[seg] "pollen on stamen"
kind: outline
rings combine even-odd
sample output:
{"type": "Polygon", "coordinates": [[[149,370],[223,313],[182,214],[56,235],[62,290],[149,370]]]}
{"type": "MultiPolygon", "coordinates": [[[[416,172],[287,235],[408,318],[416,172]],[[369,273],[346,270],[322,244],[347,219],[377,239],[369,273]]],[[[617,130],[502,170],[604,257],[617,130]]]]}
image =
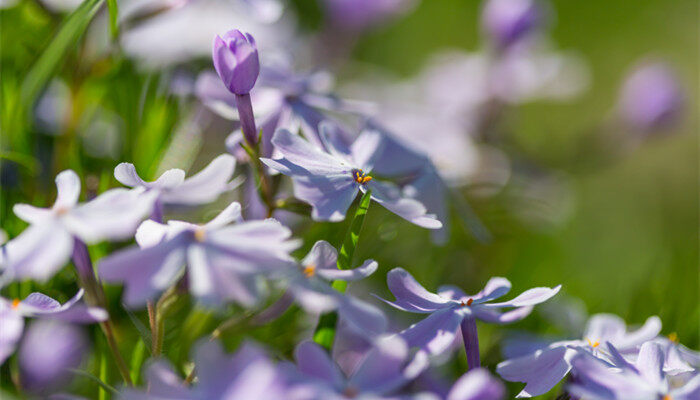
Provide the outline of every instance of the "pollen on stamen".
{"type": "Polygon", "coordinates": [[[473,304],[473,300],[474,299],[470,298],[465,302],[466,301],[462,301],[460,302],[461,306],[471,306],[472,302],[473,304]]]}
{"type": "Polygon", "coordinates": [[[11,306],[13,310],[14,309],[18,308],[19,304],[20,304],[20,300],[17,298],[13,299],[11,306]]]}
{"type": "Polygon", "coordinates": [[[357,169],[353,171],[353,178],[356,183],[360,184],[364,184],[372,180],[372,177],[367,175],[360,169],[357,169]]]}
{"type": "Polygon", "coordinates": [[[591,346],[593,348],[597,348],[600,344],[600,342],[598,341],[593,342],[589,339],[587,339],[589,346],[591,346]]]}
{"type": "Polygon", "coordinates": [[[676,332],[671,332],[673,333],[668,334],[668,339],[673,342],[676,343],[678,343],[678,336],[676,332]]]}
{"type": "Polygon", "coordinates": [[[316,266],[314,265],[306,265],[303,270],[303,274],[308,278],[310,278],[314,276],[315,274],[316,266]]]}
{"type": "Polygon", "coordinates": [[[197,228],[194,232],[194,236],[195,240],[199,242],[203,242],[206,238],[206,231],[202,228],[197,228]]]}
{"type": "Polygon", "coordinates": [[[673,400],[672,396],[671,396],[667,394],[668,395],[666,395],[661,399],[664,400],[673,400]]]}

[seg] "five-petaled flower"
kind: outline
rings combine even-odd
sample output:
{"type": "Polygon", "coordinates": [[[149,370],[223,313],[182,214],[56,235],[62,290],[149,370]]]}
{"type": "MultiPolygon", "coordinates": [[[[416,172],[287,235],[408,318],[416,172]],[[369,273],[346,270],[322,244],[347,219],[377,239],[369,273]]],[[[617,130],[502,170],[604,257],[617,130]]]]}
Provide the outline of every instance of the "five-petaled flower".
{"type": "Polygon", "coordinates": [[[312,219],[323,221],[338,221],[343,220],[348,209],[359,192],[371,191],[371,198],[392,212],[417,225],[430,229],[438,229],[443,225],[432,215],[426,213],[426,208],[416,200],[402,196],[400,189],[394,184],[375,179],[370,175],[381,140],[381,134],[374,130],[365,130],[349,148],[334,134],[333,127],[323,123],[320,127],[320,137],[327,150],[317,147],[300,137],[286,130],[278,130],[271,142],[284,158],[276,159],[261,159],[269,167],[294,178],[294,193],[296,197],[312,205],[312,219]]]}

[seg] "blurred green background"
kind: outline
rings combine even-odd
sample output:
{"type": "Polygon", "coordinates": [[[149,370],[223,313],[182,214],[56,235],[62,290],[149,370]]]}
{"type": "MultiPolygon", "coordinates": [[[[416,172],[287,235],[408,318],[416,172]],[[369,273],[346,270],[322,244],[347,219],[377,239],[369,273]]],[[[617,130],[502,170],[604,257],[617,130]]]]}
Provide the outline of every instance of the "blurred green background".
{"type": "MultiPolygon", "coordinates": [[[[523,222],[518,207],[539,207],[514,201],[511,192],[519,182],[510,182],[498,195],[484,198],[463,192],[493,237],[489,242],[479,242],[455,220],[448,245],[434,247],[425,231],[398,220],[378,207],[372,207],[358,250],[357,259],[376,258],[381,269],[365,287],[376,294],[387,295],[384,277],[388,270],[398,265],[409,270],[431,290],[444,283],[460,284],[469,293],[480,289],[489,276],[503,275],[512,281],[514,294],[533,286],[563,285],[563,294],[583,300],[589,313],[606,312],[618,314],[631,324],[640,324],[650,315],[660,315],[664,325],[663,334],[676,332],[681,342],[696,350],[700,344],[700,303],[698,213],[698,2],[693,0],[579,1],[552,1],[551,39],[559,49],[579,51],[591,69],[591,86],[582,96],[565,103],[542,101],[508,110],[502,125],[511,149],[540,167],[566,177],[572,208],[567,218],[557,224],[523,222]],[[688,100],[681,125],[671,134],[651,140],[618,159],[592,168],[579,168],[582,142],[611,115],[622,80],[633,64],[649,55],[669,62],[679,75],[688,100]]],[[[22,1],[19,6],[0,12],[0,46],[2,185],[0,216],[2,227],[12,238],[25,227],[11,212],[12,205],[21,201],[43,206],[53,202],[53,177],[59,170],[74,168],[92,192],[117,185],[110,176],[116,161],[88,156],[77,143],[85,116],[103,109],[116,115],[125,137],[120,161],[131,160],[153,178],[189,108],[178,98],[161,90],[171,72],[142,74],[117,52],[87,65],[81,64],[80,41],[68,41],[68,56],[58,62],[55,72],[67,82],[75,105],[68,130],[61,136],[43,136],[27,117],[33,89],[26,84],[26,75],[57,31],[62,18],[46,12],[35,1],[22,1]],[[37,159],[51,160],[43,166],[37,159]]],[[[424,0],[411,13],[359,38],[351,57],[408,76],[418,72],[432,53],[451,47],[472,51],[481,47],[478,22],[481,5],[478,1],[424,0]]],[[[495,342],[509,330],[524,329],[554,334],[561,333],[536,311],[532,318],[505,328],[483,327],[482,348],[491,367],[500,359],[495,342]]],[[[288,354],[298,337],[288,337],[283,330],[305,325],[292,314],[267,327],[250,329],[247,333],[266,341],[283,354],[288,354]]],[[[304,224],[298,228],[305,233],[305,249],[322,237],[339,246],[344,234],[344,224],[304,224]]],[[[51,285],[6,288],[5,296],[40,288],[64,300],[73,292],[58,290],[73,286],[71,274],[64,273],[51,285]]],[[[316,3],[299,0],[292,3],[299,12],[302,28],[312,30],[319,26],[320,10],[316,3]]],[[[224,151],[222,136],[210,136],[195,162],[196,169],[214,155],[224,151]]],[[[410,316],[386,310],[401,328],[411,321],[410,316]]],[[[204,332],[212,323],[208,316],[201,321],[189,321],[204,332]]],[[[131,335],[127,316],[122,315],[123,335],[131,335]]],[[[228,340],[237,342],[243,333],[237,330],[228,340]]],[[[202,143],[187,144],[196,153],[202,143]]],[[[111,248],[104,246],[92,250],[99,254],[111,248]]],[[[116,310],[118,291],[112,290],[116,310]]],[[[193,68],[209,65],[204,59],[193,68]]],[[[596,160],[597,154],[582,155],[596,160]]]]}

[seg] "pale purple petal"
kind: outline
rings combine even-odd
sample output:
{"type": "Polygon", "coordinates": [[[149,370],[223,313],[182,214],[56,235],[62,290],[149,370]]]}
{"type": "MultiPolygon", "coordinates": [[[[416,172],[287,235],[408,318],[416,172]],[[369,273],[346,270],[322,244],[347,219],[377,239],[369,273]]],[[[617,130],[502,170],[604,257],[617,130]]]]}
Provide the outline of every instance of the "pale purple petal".
{"type": "Polygon", "coordinates": [[[318,240],[301,262],[301,266],[313,266],[316,270],[318,272],[323,269],[337,269],[337,250],[325,240],[318,240]]]}
{"type": "Polygon", "coordinates": [[[338,305],[342,300],[342,295],[329,286],[318,281],[314,282],[300,275],[296,280],[291,283],[290,290],[299,304],[309,313],[318,314],[328,312],[337,309],[338,305]]]}
{"type": "Polygon", "coordinates": [[[453,343],[460,324],[464,317],[462,313],[456,309],[449,308],[434,312],[426,318],[403,331],[400,334],[407,342],[410,347],[419,347],[432,355],[439,355],[448,349],[453,343]]]}
{"type": "Polygon", "coordinates": [[[53,207],[55,209],[69,209],[76,205],[79,198],[81,187],[80,180],[77,174],[71,170],[65,170],[57,175],[55,180],[57,188],[57,197],[53,207]]]}
{"type": "MultiPolygon", "coordinates": [[[[342,134],[340,132],[340,127],[335,123],[328,120],[324,120],[318,125],[319,135],[322,143],[327,151],[336,158],[352,161],[352,156],[350,148],[344,143],[342,134]]],[[[360,164],[357,165],[364,169],[360,164]]]]}
{"type": "Polygon", "coordinates": [[[236,202],[233,202],[223,210],[214,218],[204,225],[204,229],[214,229],[223,227],[230,224],[234,222],[242,222],[241,207],[240,203],[236,202]]]}
{"type": "Polygon", "coordinates": [[[365,262],[359,267],[347,270],[333,269],[317,269],[316,274],[326,280],[335,280],[354,281],[363,279],[374,273],[378,267],[378,263],[373,260],[365,260],[365,262]]]}
{"type": "Polygon", "coordinates": [[[441,297],[452,300],[459,301],[467,296],[464,291],[460,288],[454,285],[443,285],[438,288],[437,294],[441,297]]]}
{"type": "MultiPolygon", "coordinates": [[[[61,307],[60,303],[54,299],[41,293],[33,292],[20,302],[19,306],[28,306],[26,308],[22,307],[22,311],[33,312],[50,312],[61,307]]],[[[77,301],[82,297],[83,291],[82,288],[74,298],[77,301]]],[[[75,303],[70,301],[67,303],[75,303]]]]}
{"type": "Polygon", "coordinates": [[[681,388],[673,390],[671,394],[671,398],[675,400],[695,400],[700,398],[700,375],[696,375],[681,388]]]}
{"type": "Polygon", "coordinates": [[[419,226],[429,229],[441,229],[442,223],[436,219],[434,215],[428,214],[424,205],[418,201],[414,199],[403,197],[398,187],[387,182],[380,182],[376,180],[372,180],[366,184],[367,189],[371,191],[372,199],[397,215],[419,226]]]}
{"type": "Polygon", "coordinates": [[[354,163],[360,168],[366,171],[371,171],[377,161],[377,157],[381,155],[382,150],[384,143],[381,132],[377,130],[368,128],[364,130],[356,140],[352,144],[350,149],[354,163]]]}
{"type": "Polygon", "coordinates": [[[0,326],[3,326],[0,330],[0,366],[14,352],[23,332],[24,322],[22,315],[9,307],[0,306],[0,326]]]}
{"type": "Polygon", "coordinates": [[[476,304],[484,303],[498,298],[506,294],[510,291],[511,287],[511,283],[505,278],[499,277],[493,277],[488,281],[483,290],[473,297],[474,301],[473,303],[476,304]]]}
{"type": "Polygon", "coordinates": [[[343,220],[350,206],[357,195],[359,189],[348,172],[347,176],[343,175],[332,179],[321,179],[299,178],[294,180],[294,194],[296,198],[308,203],[312,206],[312,210],[311,217],[316,221],[326,221],[337,222],[343,220]]]}
{"type": "Polygon", "coordinates": [[[533,311],[533,306],[518,307],[503,313],[497,310],[478,306],[473,306],[472,309],[475,316],[482,321],[493,323],[504,324],[516,322],[521,320],[528,316],[533,311]]]}
{"type": "Polygon", "coordinates": [[[162,198],[162,202],[173,204],[185,204],[189,205],[209,203],[215,200],[221,194],[229,189],[228,183],[232,176],[234,171],[236,162],[234,157],[227,154],[223,154],[214,159],[210,164],[198,173],[186,179],[179,185],[163,193],[162,198]]]}
{"type": "Polygon", "coordinates": [[[405,311],[423,313],[428,313],[449,307],[452,302],[428,291],[414,279],[412,275],[402,268],[393,268],[387,275],[387,284],[389,289],[396,298],[394,302],[383,300],[397,308],[405,311]]]}
{"type": "Polygon", "coordinates": [[[68,262],[73,250],[73,237],[57,223],[48,223],[30,226],[17,237],[6,243],[0,253],[0,264],[7,270],[7,274],[14,279],[35,279],[41,281],[46,281],[68,262]]]}
{"type": "Polygon", "coordinates": [[[294,356],[298,369],[305,374],[323,381],[337,388],[342,388],[345,380],[342,374],[335,363],[330,358],[327,352],[314,342],[306,341],[298,345],[294,352],[294,356]]]}
{"type": "Polygon", "coordinates": [[[536,305],[546,301],[558,293],[561,288],[561,284],[553,288],[540,287],[527,290],[512,300],[500,303],[491,303],[483,304],[484,307],[500,308],[501,307],[523,307],[536,305]]]}
{"type": "Polygon", "coordinates": [[[652,316],[646,320],[642,327],[632,332],[627,333],[622,337],[611,342],[616,346],[621,349],[633,348],[656,337],[660,332],[662,328],[662,324],[660,318],[656,316],[652,316]]]}
{"type": "Polygon", "coordinates": [[[660,344],[651,341],[642,344],[635,365],[641,376],[651,385],[655,387],[660,387],[664,379],[665,375],[663,371],[665,356],[663,349],[660,344]]]}
{"type": "Polygon", "coordinates": [[[487,370],[479,368],[479,369],[472,370],[465,374],[456,381],[449,393],[446,400],[496,400],[503,399],[505,394],[505,389],[502,383],[490,375],[487,370]]]}
{"type": "Polygon", "coordinates": [[[144,375],[144,379],[148,384],[148,392],[144,392],[138,391],[132,388],[126,388],[120,393],[119,400],[152,400],[157,399],[180,400],[192,400],[192,395],[189,389],[185,385],[182,378],[175,373],[165,360],[157,360],[149,364],[144,375]]]}
{"type": "Polygon", "coordinates": [[[275,134],[272,140],[273,145],[284,157],[288,161],[299,167],[292,172],[296,175],[301,174],[316,175],[329,177],[333,175],[346,175],[351,179],[350,173],[353,166],[325,152],[319,148],[313,145],[299,136],[292,133],[285,129],[280,129],[275,134]]]}
{"type": "Polygon", "coordinates": [[[185,172],[180,169],[168,169],[149,186],[156,187],[162,189],[173,189],[181,185],[185,179],[185,172]]]}
{"type": "Polygon", "coordinates": [[[496,371],[504,380],[514,382],[522,382],[526,383],[525,388],[515,397],[519,398],[537,396],[546,393],[562,380],[567,375],[571,369],[569,359],[576,354],[576,350],[566,349],[565,344],[555,343],[547,348],[539,350],[530,355],[516,358],[499,363],[497,367],[496,371]]]}
{"type": "Polygon", "coordinates": [[[146,182],[139,176],[133,164],[125,162],[122,162],[115,167],[114,174],[115,179],[124,185],[129,187],[146,186],[146,182]]]}
{"type": "Polygon", "coordinates": [[[374,337],[385,332],[387,327],[387,320],[383,313],[376,307],[366,302],[360,300],[352,296],[346,295],[341,297],[338,307],[338,313],[341,319],[347,323],[349,328],[353,329],[358,333],[370,338],[374,337]]]}
{"type": "Polygon", "coordinates": [[[624,336],[626,331],[626,324],[620,317],[610,314],[595,314],[588,321],[583,337],[592,341],[611,341],[614,345],[616,339],[624,336]]]}
{"type": "Polygon", "coordinates": [[[406,364],[407,358],[409,354],[407,344],[404,339],[397,335],[383,337],[378,339],[375,344],[367,353],[364,358],[353,373],[349,380],[349,386],[354,387],[360,390],[380,394],[384,394],[396,389],[404,384],[408,382],[408,377],[404,376],[403,369],[406,364]]]}
{"type": "Polygon", "coordinates": [[[135,235],[136,243],[142,248],[153,246],[161,242],[165,238],[169,231],[169,226],[149,219],[141,223],[137,229],[135,235]]]}
{"type": "Polygon", "coordinates": [[[49,209],[36,207],[26,204],[15,204],[13,207],[13,212],[17,217],[30,224],[35,224],[42,223],[48,219],[54,217],[54,212],[49,209]]]}

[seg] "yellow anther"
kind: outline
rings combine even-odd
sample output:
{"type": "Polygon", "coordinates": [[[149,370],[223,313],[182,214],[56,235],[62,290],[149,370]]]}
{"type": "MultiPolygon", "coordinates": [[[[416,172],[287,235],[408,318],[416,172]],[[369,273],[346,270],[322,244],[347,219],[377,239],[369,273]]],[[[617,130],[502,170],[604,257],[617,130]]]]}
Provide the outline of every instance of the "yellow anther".
{"type": "Polygon", "coordinates": [[[598,347],[600,345],[599,341],[592,342],[590,339],[587,339],[589,346],[593,347],[594,348],[598,347]]]}
{"type": "Polygon", "coordinates": [[[197,228],[194,232],[194,236],[195,240],[199,242],[203,242],[206,238],[206,231],[202,228],[197,228]]]}
{"type": "Polygon", "coordinates": [[[470,298],[465,302],[463,301],[460,302],[461,306],[471,306],[472,302],[473,304],[473,300],[474,299],[470,298]]]}
{"type": "Polygon", "coordinates": [[[353,177],[356,183],[363,184],[364,184],[372,180],[372,177],[367,175],[360,169],[353,171],[353,177]]]}
{"type": "Polygon", "coordinates": [[[16,299],[13,299],[11,307],[14,309],[18,308],[19,304],[20,304],[20,300],[18,298],[14,298],[16,299]]]}
{"type": "Polygon", "coordinates": [[[316,267],[315,265],[306,265],[303,270],[303,274],[308,278],[310,278],[314,276],[315,275],[316,267]]]}
{"type": "Polygon", "coordinates": [[[669,340],[675,343],[678,343],[678,336],[676,332],[673,332],[669,334],[668,337],[669,340]]]}
{"type": "Polygon", "coordinates": [[[664,396],[662,400],[673,400],[672,396],[671,396],[667,394],[667,395],[664,396]]]}
{"type": "Polygon", "coordinates": [[[370,176],[366,176],[361,179],[361,183],[364,184],[372,180],[372,177],[370,176]]]}

